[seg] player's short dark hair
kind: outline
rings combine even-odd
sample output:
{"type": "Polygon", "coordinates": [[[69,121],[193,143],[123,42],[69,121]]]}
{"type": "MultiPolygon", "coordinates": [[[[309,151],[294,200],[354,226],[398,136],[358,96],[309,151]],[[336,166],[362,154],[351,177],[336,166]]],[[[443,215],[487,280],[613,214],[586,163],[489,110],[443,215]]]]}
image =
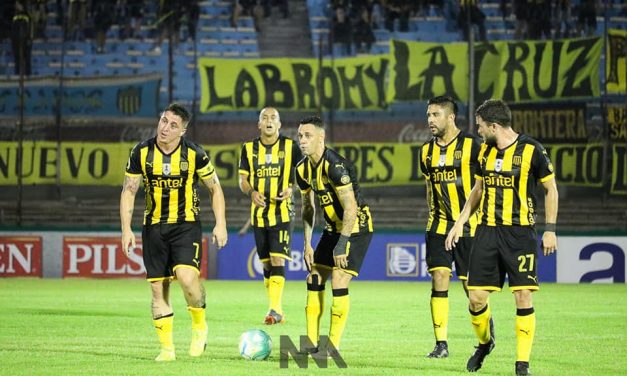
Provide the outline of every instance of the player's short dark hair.
{"type": "Polygon", "coordinates": [[[168,105],[164,111],[164,113],[168,111],[169,111],[176,115],[180,117],[183,123],[183,126],[186,127],[189,122],[191,118],[191,114],[187,109],[186,107],[177,103],[172,103],[168,105]]]}
{"type": "Polygon", "coordinates": [[[325,129],[325,125],[321,118],[319,116],[316,115],[303,118],[299,121],[299,125],[306,124],[312,124],[316,127],[320,129],[325,129]]]}
{"type": "Polygon", "coordinates": [[[428,101],[428,105],[437,105],[448,108],[448,110],[456,116],[457,116],[458,110],[458,106],[454,99],[450,96],[438,96],[433,98],[432,98],[428,101]]]}
{"type": "Polygon", "coordinates": [[[487,122],[496,123],[504,127],[511,127],[511,121],[512,117],[510,108],[508,106],[503,100],[497,99],[488,99],[476,109],[475,115],[480,116],[483,120],[487,122]]]}

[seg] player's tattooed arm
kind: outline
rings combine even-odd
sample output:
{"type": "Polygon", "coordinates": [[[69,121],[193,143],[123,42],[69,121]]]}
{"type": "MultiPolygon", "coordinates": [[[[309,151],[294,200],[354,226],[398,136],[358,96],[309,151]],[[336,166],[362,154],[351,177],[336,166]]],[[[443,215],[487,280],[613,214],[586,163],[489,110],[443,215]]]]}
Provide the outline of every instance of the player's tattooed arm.
{"type": "Polygon", "coordinates": [[[353,188],[349,184],[349,186],[341,188],[338,192],[338,196],[339,200],[342,205],[344,211],[342,225],[342,229],[341,234],[345,236],[350,237],[356,221],[357,217],[357,213],[358,209],[353,188]]]}
{"type": "Polygon", "coordinates": [[[307,269],[310,271],[313,264],[313,255],[314,251],[311,245],[312,236],[315,217],[315,207],[313,201],[313,190],[306,191],[308,192],[303,192],[301,196],[302,206],[301,214],[304,231],[304,258],[307,269]]]}
{"type": "Polygon", "coordinates": [[[138,191],[141,180],[141,176],[125,176],[120,200],[120,215],[122,235],[122,248],[127,257],[129,253],[129,247],[135,247],[135,238],[131,228],[131,224],[136,194],[138,191]]]}
{"type": "Polygon", "coordinates": [[[228,236],[226,227],[225,210],[225,200],[223,191],[217,174],[213,174],[213,176],[201,180],[202,184],[209,190],[211,198],[211,204],[216,223],[212,236],[212,240],[220,249],[226,245],[228,236]]]}

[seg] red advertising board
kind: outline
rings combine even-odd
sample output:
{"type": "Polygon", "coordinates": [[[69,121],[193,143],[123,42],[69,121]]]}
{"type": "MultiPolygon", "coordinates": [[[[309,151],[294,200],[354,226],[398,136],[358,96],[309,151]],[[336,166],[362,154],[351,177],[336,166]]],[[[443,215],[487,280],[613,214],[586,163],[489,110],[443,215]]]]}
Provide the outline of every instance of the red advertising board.
{"type": "MultiPolygon", "coordinates": [[[[121,248],[120,237],[114,236],[89,236],[85,237],[63,236],[63,277],[117,278],[126,277],[146,278],[145,269],[143,262],[141,246],[142,246],[141,238],[136,238],[136,247],[132,248],[128,259],[121,248]]],[[[208,238],[202,237],[202,261],[200,267],[202,279],[207,277],[208,238]]]]}
{"type": "Polygon", "coordinates": [[[18,277],[22,276],[37,277],[42,277],[42,238],[38,236],[0,236],[0,277],[18,277]]]}

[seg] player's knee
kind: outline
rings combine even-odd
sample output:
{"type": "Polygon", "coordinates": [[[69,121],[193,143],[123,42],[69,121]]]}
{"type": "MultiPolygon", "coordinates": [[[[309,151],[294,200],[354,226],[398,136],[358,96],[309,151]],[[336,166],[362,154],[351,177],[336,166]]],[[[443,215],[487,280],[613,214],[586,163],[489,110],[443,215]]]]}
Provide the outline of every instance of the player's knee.
{"type": "Polygon", "coordinates": [[[473,293],[473,291],[470,291],[469,296],[469,305],[471,310],[475,312],[477,312],[484,308],[487,303],[487,295],[485,296],[482,294],[473,293]]]}
{"type": "Polygon", "coordinates": [[[183,287],[187,287],[191,286],[196,283],[197,279],[198,281],[198,276],[195,271],[187,269],[182,269],[184,270],[178,270],[176,271],[176,275],[177,279],[179,282],[183,287]]]}
{"type": "Polygon", "coordinates": [[[435,270],[432,272],[432,276],[433,282],[438,284],[445,283],[449,282],[451,274],[449,270],[435,270]]]}
{"type": "Polygon", "coordinates": [[[271,266],[285,266],[285,259],[281,257],[271,256],[270,261],[271,266]]]}
{"type": "Polygon", "coordinates": [[[309,273],[306,280],[308,284],[312,284],[319,285],[321,281],[321,276],[317,273],[309,273]]]}

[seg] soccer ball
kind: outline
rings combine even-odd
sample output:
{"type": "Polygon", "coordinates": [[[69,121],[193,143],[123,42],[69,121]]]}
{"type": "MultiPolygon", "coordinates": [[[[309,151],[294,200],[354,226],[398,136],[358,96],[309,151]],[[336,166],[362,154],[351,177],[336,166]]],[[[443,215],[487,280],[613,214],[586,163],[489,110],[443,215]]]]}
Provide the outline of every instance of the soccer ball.
{"type": "Polygon", "coordinates": [[[258,361],[259,360],[265,360],[270,356],[272,345],[272,341],[269,335],[265,331],[257,329],[252,329],[245,332],[240,336],[239,347],[240,355],[246,359],[258,361]]]}

